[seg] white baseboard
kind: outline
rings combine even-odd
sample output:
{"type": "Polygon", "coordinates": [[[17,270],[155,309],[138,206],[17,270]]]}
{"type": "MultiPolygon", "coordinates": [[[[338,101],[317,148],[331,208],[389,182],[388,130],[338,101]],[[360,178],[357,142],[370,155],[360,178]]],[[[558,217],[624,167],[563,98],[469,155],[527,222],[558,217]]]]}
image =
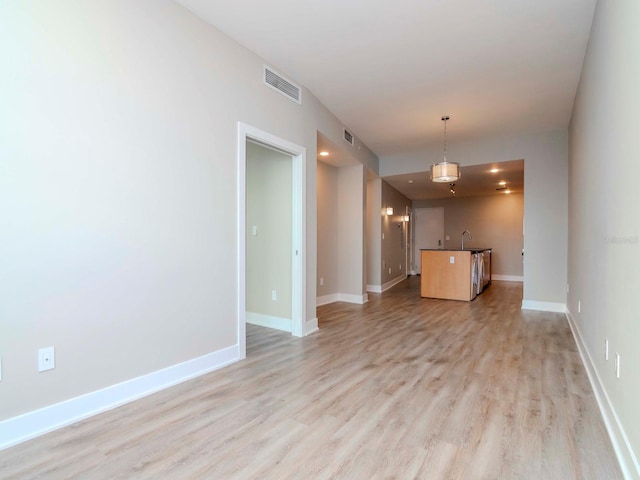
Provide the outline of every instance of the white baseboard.
{"type": "Polygon", "coordinates": [[[407,277],[407,275],[402,275],[387,282],[382,285],[366,285],[367,292],[378,293],[382,293],[386,291],[405,280],[407,277]]]}
{"type": "Polygon", "coordinates": [[[239,360],[239,346],[236,345],[157,371],[37,410],[20,415],[0,422],[0,451],[44,434],[117,407],[226,366],[239,360]]]}
{"type": "Polygon", "coordinates": [[[358,295],[346,294],[338,293],[338,301],[357,304],[364,304],[368,302],[368,294],[358,295]]]}
{"type": "Polygon", "coordinates": [[[317,297],[316,302],[316,306],[320,306],[336,302],[338,301],[338,294],[328,294],[330,295],[320,296],[322,297],[317,297]]]}
{"type": "Polygon", "coordinates": [[[549,312],[562,313],[566,313],[566,304],[562,303],[548,302],[544,302],[528,300],[523,299],[521,309],[526,310],[532,310],[549,312]]]}
{"type": "Polygon", "coordinates": [[[617,458],[625,479],[640,478],[640,464],[632,448],[628,438],[611,402],[596,369],[592,358],[584,342],[581,332],[570,311],[567,309],[565,313],[583,363],[585,367],[590,382],[598,405],[614,449],[617,458]]]}
{"type": "Polygon", "coordinates": [[[314,333],[319,330],[318,323],[318,319],[317,317],[306,321],[305,336],[314,333]]]}
{"type": "Polygon", "coordinates": [[[384,283],[382,286],[382,292],[389,290],[389,289],[405,280],[407,276],[408,275],[404,274],[402,275],[397,277],[389,281],[384,283]]]}
{"type": "Polygon", "coordinates": [[[283,318],[267,315],[251,312],[246,312],[246,322],[250,324],[279,330],[284,331],[291,333],[292,331],[292,320],[290,319],[283,318]]]}
{"type": "Polygon", "coordinates": [[[523,276],[507,275],[492,274],[491,276],[492,282],[493,280],[500,281],[519,282],[523,282],[523,276]]]}
{"type": "Polygon", "coordinates": [[[343,302],[359,304],[363,304],[368,302],[368,296],[366,293],[362,295],[356,295],[348,294],[339,293],[335,294],[326,295],[321,297],[317,297],[316,302],[316,306],[320,306],[340,301],[343,302]]]}

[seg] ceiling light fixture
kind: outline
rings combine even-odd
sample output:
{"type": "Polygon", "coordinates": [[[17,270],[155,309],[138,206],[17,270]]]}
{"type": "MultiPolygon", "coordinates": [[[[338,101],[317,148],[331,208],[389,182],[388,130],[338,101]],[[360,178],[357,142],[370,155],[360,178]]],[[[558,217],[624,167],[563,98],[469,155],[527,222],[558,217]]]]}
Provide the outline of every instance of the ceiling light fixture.
{"type": "Polygon", "coordinates": [[[329,156],[329,152],[327,151],[321,151],[320,150],[319,155],[324,157],[329,156]]]}
{"type": "Polygon", "coordinates": [[[495,168],[493,168],[489,171],[492,173],[496,173],[499,172],[499,169],[495,168]]]}
{"type": "Polygon", "coordinates": [[[460,177],[460,164],[452,162],[447,162],[446,157],[446,122],[451,118],[448,116],[444,116],[440,119],[444,122],[444,157],[442,162],[431,165],[431,181],[439,183],[445,183],[457,181],[460,177]]]}
{"type": "Polygon", "coordinates": [[[506,185],[506,181],[501,181],[500,180],[499,185],[504,186],[506,185]]]}

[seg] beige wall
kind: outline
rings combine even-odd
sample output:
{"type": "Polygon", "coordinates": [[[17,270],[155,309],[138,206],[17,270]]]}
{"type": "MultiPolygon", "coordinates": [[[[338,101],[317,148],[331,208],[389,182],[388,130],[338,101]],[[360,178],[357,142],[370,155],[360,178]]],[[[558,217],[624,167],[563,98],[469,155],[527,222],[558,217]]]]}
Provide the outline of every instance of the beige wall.
{"type": "Polygon", "coordinates": [[[512,194],[465,198],[450,198],[438,200],[413,201],[413,208],[444,207],[444,220],[445,248],[458,249],[461,245],[461,233],[465,230],[470,230],[473,240],[465,239],[465,247],[483,247],[492,248],[492,274],[520,277],[523,275],[523,262],[522,251],[524,243],[523,238],[523,218],[524,196],[520,194],[512,194]],[[448,234],[451,240],[445,240],[448,234]]]}
{"type": "Polygon", "coordinates": [[[402,217],[407,209],[411,206],[411,201],[383,180],[381,186],[381,200],[383,213],[381,216],[382,233],[383,237],[381,244],[381,285],[402,276],[407,275],[407,224],[402,221],[402,217]],[[392,207],[394,211],[393,215],[389,216],[383,211],[388,207],[392,207]]]}
{"type": "MultiPolygon", "coordinates": [[[[336,144],[342,144],[343,124],[306,89],[301,106],[262,84],[262,70],[265,61],[170,0],[114,0],[107,2],[25,0],[0,3],[0,57],[5,71],[0,92],[0,204],[2,223],[2,267],[0,271],[0,352],[4,376],[0,385],[0,420],[5,419],[238,345],[238,299],[237,160],[238,121],[242,122],[307,148],[306,188],[306,319],[315,318],[316,274],[316,142],[318,129],[336,144]],[[36,372],[37,349],[51,345],[56,347],[56,369],[45,373],[36,372]]],[[[345,146],[358,161],[377,172],[379,160],[356,138],[355,147],[345,146]]]]}
{"type": "Polygon", "coordinates": [[[247,165],[246,176],[246,307],[248,312],[285,319],[292,319],[292,252],[293,248],[292,233],[292,157],[262,146],[247,141],[246,154],[247,165]],[[272,299],[272,291],[276,291],[276,300],[272,299]],[[255,226],[257,235],[252,235],[255,226]]]}
{"type": "Polygon", "coordinates": [[[382,201],[382,179],[374,177],[367,180],[366,212],[366,253],[367,289],[371,289],[372,286],[381,286],[381,280],[382,266],[381,262],[382,254],[382,242],[381,238],[382,232],[382,219],[381,215],[382,201]]]}
{"type": "Polygon", "coordinates": [[[638,370],[640,363],[640,317],[637,299],[640,286],[640,196],[638,187],[640,147],[640,32],[638,26],[640,3],[636,0],[600,0],[597,5],[570,126],[569,187],[570,197],[569,210],[568,309],[583,342],[587,367],[597,385],[597,392],[607,412],[612,431],[616,433],[614,442],[629,468],[629,478],[640,478],[640,468],[637,463],[640,452],[640,374],[638,370]],[[617,380],[614,369],[614,356],[617,351],[621,357],[621,375],[617,380]],[[605,339],[609,339],[610,359],[605,361],[604,350],[605,339]],[[623,439],[622,430],[627,434],[628,444],[623,439]]]}
{"type": "Polygon", "coordinates": [[[317,161],[317,230],[318,234],[317,247],[317,298],[338,293],[338,229],[337,216],[339,211],[338,204],[338,169],[323,162],[317,161]],[[324,285],[319,284],[322,277],[324,285]]]}
{"type": "Polygon", "coordinates": [[[338,169],[338,204],[336,214],[336,219],[338,227],[338,292],[343,295],[352,296],[350,300],[355,301],[362,298],[365,293],[364,235],[365,220],[364,216],[365,202],[365,177],[364,170],[362,165],[342,167],[338,169]]]}
{"type": "MultiPolygon", "coordinates": [[[[523,270],[524,282],[523,305],[546,308],[550,306],[559,310],[564,310],[566,301],[566,278],[568,222],[567,214],[568,196],[567,190],[568,178],[568,131],[548,132],[478,140],[447,145],[447,157],[463,165],[475,165],[519,159],[525,159],[525,184],[524,207],[525,231],[524,247],[526,252],[523,270]]],[[[405,173],[424,172],[426,166],[439,160],[443,154],[441,148],[428,149],[380,158],[380,176],[385,176],[405,173]]]]}

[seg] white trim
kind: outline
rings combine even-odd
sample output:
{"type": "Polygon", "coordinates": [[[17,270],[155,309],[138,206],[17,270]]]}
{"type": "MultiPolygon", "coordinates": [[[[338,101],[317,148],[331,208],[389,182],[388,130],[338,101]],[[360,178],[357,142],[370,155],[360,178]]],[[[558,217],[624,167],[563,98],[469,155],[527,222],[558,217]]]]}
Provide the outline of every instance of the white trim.
{"type": "Polygon", "coordinates": [[[338,298],[338,294],[328,294],[330,295],[320,296],[322,297],[317,297],[316,302],[316,306],[320,306],[332,303],[339,301],[338,298]]]}
{"type": "Polygon", "coordinates": [[[565,313],[583,363],[585,368],[604,422],[613,446],[614,450],[622,471],[624,478],[628,479],[635,478],[640,478],[640,463],[634,453],[628,438],[603,385],[592,358],[587,348],[579,328],[568,308],[565,313]]]}
{"type": "Polygon", "coordinates": [[[338,301],[357,304],[364,304],[368,302],[368,294],[357,295],[338,293],[338,301]]]}
{"type": "Polygon", "coordinates": [[[306,148],[241,122],[238,122],[237,195],[237,236],[238,248],[237,269],[238,279],[237,290],[238,341],[240,348],[240,358],[246,358],[246,226],[246,141],[250,140],[292,155],[292,190],[293,201],[292,216],[293,244],[292,257],[292,322],[291,331],[294,336],[302,336],[306,335],[306,227],[306,148]]]}
{"type": "Polygon", "coordinates": [[[521,309],[526,310],[532,310],[549,312],[562,313],[566,313],[566,306],[564,303],[548,302],[544,302],[528,300],[523,299],[521,309]]]}
{"type": "Polygon", "coordinates": [[[166,368],[120,383],[18,416],[0,422],[0,450],[7,448],[60,428],[125,404],[226,366],[239,360],[239,345],[234,345],[166,368]]]}
{"type": "Polygon", "coordinates": [[[318,322],[318,318],[316,317],[306,322],[306,335],[308,335],[317,331],[319,331],[318,322]]]}
{"type": "Polygon", "coordinates": [[[407,279],[407,274],[402,275],[397,277],[385,283],[382,286],[378,285],[367,285],[366,288],[367,292],[376,293],[382,293],[388,290],[394,286],[398,284],[407,279]]]}
{"type": "Polygon", "coordinates": [[[408,275],[404,274],[402,275],[397,277],[387,282],[382,285],[382,292],[384,292],[388,290],[394,286],[400,283],[406,279],[408,275]]]}
{"type": "Polygon", "coordinates": [[[358,304],[364,304],[368,302],[368,294],[358,295],[339,293],[331,294],[316,298],[316,305],[319,306],[337,302],[342,302],[358,304]]]}
{"type": "Polygon", "coordinates": [[[517,282],[521,282],[525,281],[523,276],[507,275],[492,274],[491,276],[491,280],[502,281],[517,282]]]}
{"type": "Polygon", "coordinates": [[[284,318],[267,315],[251,312],[246,312],[246,322],[251,324],[269,328],[277,329],[282,331],[291,332],[292,324],[292,320],[284,318]]]}

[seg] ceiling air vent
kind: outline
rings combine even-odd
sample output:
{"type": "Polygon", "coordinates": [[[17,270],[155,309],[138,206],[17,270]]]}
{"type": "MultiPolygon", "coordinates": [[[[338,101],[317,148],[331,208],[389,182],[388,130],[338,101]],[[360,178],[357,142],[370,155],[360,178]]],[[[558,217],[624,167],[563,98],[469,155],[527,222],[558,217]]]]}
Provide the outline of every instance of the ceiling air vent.
{"type": "Polygon", "coordinates": [[[301,96],[301,88],[283,77],[267,66],[264,66],[264,84],[272,88],[291,99],[300,104],[302,103],[301,96]]]}
{"type": "Polygon", "coordinates": [[[353,146],[354,144],[354,138],[353,136],[348,130],[344,129],[344,140],[348,142],[349,144],[353,146]]]}

